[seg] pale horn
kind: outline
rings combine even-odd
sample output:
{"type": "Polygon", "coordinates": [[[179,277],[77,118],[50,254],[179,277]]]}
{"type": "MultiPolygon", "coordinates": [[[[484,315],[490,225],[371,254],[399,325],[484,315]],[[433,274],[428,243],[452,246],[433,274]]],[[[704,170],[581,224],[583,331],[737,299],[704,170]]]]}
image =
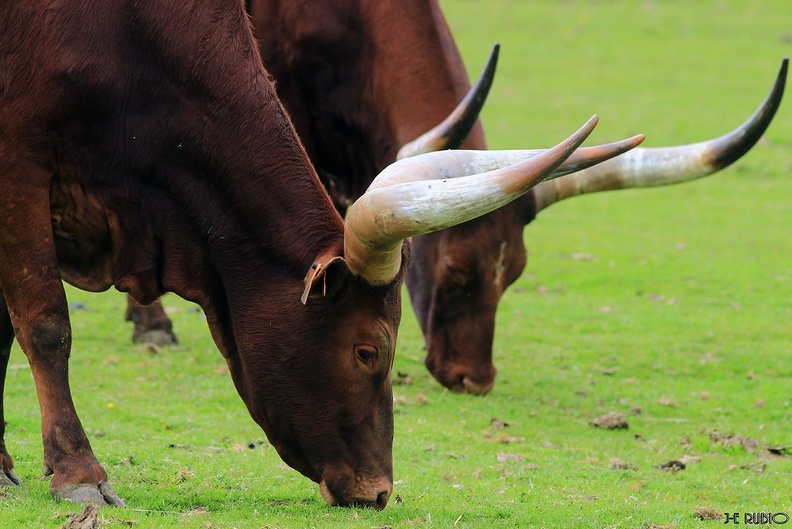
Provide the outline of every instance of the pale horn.
{"type": "MultiPolygon", "coordinates": [[[[406,238],[447,228],[467,221],[490,212],[521,196],[559,168],[589,135],[597,124],[598,116],[593,116],[580,130],[558,145],[518,163],[490,171],[478,164],[460,158],[469,157],[471,152],[492,157],[498,151],[446,151],[429,153],[395,162],[380,173],[366,192],[349,208],[345,225],[344,257],[351,271],[375,285],[387,284],[395,278],[400,269],[402,241],[406,238]]],[[[642,138],[632,140],[636,145],[642,138]]],[[[627,148],[620,143],[619,150],[627,148]]]]}
{"type": "Polygon", "coordinates": [[[534,189],[537,212],[563,199],[586,193],[631,188],[659,186],[685,182],[712,174],[726,167],[737,160],[750,150],[760,138],[771,122],[781,102],[787,76],[788,60],[785,56],[771,91],[761,105],[748,120],[732,132],[712,140],[683,146],[652,148],[639,148],[591,168],[550,181],[543,182],[534,189]]]}
{"type": "MultiPolygon", "coordinates": [[[[455,164],[464,168],[464,174],[469,175],[504,168],[519,163],[536,156],[545,153],[548,149],[533,149],[529,150],[456,150],[454,158],[455,164]]],[[[622,154],[634,148],[646,138],[642,133],[630,138],[616,142],[590,147],[580,147],[549,175],[545,177],[543,181],[554,179],[595,165],[622,154]]],[[[401,182],[413,180],[413,175],[407,174],[394,175],[388,184],[378,183],[377,186],[391,185],[397,181],[401,182]]],[[[373,182],[369,190],[374,186],[373,182]]]]}
{"type": "Polygon", "coordinates": [[[448,149],[456,149],[464,142],[477,120],[492,85],[499,53],[499,44],[496,43],[493,48],[486,64],[477,81],[459,104],[446,119],[436,126],[409,143],[401,147],[397,154],[397,159],[407,158],[420,154],[448,149]]]}

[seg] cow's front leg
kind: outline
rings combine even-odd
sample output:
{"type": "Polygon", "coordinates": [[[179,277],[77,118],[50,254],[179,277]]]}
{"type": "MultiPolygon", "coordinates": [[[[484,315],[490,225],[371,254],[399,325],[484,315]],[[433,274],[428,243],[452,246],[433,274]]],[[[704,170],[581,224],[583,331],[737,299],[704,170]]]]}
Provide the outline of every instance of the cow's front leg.
{"type": "MultiPolygon", "coordinates": [[[[117,505],[124,505],[122,501],[107,483],[107,474],[96,459],[76,412],[70,391],[68,376],[68,361],[71,345],[71,330],[62,287],[59,282],[46,287],[47,295],[27,302],[15,303],[6,291],[12,321],[17,331],[17,339],[28,358],[38,395],[42,419],[42,435],[44,450],[44,472],[52,475],[50,490],[55,497],[77,502],[117,505]]],[[[33,292],[26,289],[25,296],[32,298],[33,292]]]]}
{"type": "Polygon", "coordinates": [[[5,421],[3,400],[5,380],[10,356],[10,352],[14,336],[13,330],[4,297],[0,291],[0,486],[23,486],[21,479],[17,476],[13,470],[13,461],[5,446],[5,421]]]}
{"type": "Polygon", "coordinates": [[[67,302],[57,263],[49,207],[49,186],[44,173],[34,167],[17,174],[4,174],[0,166],[0,183],[16,180],[30,182],[5,192],[0,184],[0,211],[4,212],[3,224],[15,228],[0,230],[0,289],[4,293],[8,314],[17,340],[28,359],[36,388],[41,412],[45,473],[52,475],[50,490],[54,496],[71,501],[118,505],[124,504],[108,484],[106,473],[95,457],[76,412],[69,387],[68,364],[71,346],[71,332],[67,302]]]}
{"type": "Polygon", "coordinates": [[[29,361],[39,400],[42,419],[42,435],[44,450],[44,472],[52,475],[50,490],[54,496],[71,501],[116,505],[124,504],[107,483],[107,474],[96,459],[76,412],[70,391],[68,376],[68,361],[71,344],[71,332],[62,285],[58,283],[49,285],[46,298],[26,303],[14,303],[7,292],[12,321],[17,331],[17,338],[29,361]],[[20,305],[24,307],[24,312],[15,312],[20,305]]]}

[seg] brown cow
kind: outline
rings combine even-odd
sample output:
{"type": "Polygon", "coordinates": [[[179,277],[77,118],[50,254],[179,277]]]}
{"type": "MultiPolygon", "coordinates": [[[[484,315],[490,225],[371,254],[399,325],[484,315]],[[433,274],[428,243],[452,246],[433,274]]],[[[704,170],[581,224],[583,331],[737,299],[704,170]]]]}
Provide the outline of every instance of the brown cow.
{"type": "MultiPolygon", "coordinates": [[[[14,336],[29,360],[41,408],[44,463],[53,495],[71,500],[123,505],[94,454],[74,407],[68,381],[71,329],[62,279],[85,290],[101,291],[113,286],[146,304],[169,290],[202,306],[214,340],[227,361],[235,385],[249,411],[285,462],[319,484],[322,497],[330,504],[385,507],[392,489],[392,396],[390,377],[400,313],[400,292],[409,252],[404,239],[472,219],[517,198],[552,172],[572,170],[592,157],[574,151],[593,129],[596,118],[559,146],[518,164],[479,175],[481,163],[459,160],[454,152],[434,153],[396,163],[383,171],[351,209],[345,225],[315,173],[264,68],[241,0],[141,3],[124,0],[48,3],[11,0],[0,3],[0,294],[0,371],[4,377],[14,336]]],[[[20,485],[4,441],[4,410],[0,400],[0,484],[20,485]]],[[[638,138],[603,151],[609,157],[640,142],[638,138]]]]}
{"type": "MultiPolygon", "coordinates": [[[[377,172],[399,157],[422,151],[412,142],[443,120],[470,89],[468,76],[448,26],[436,0],[409,0],[370,2],[335,0],[318,3],[301,0],[250,0],[250,10],[263,59],[277,81],[276,86],[315,167],[338,204],[343,205],[358,196],[377,172]]],[[[682,182],[710,174],[734,162],[754,145],[770,122],[782,96],[787,68],[784,64],[772,93],[750,121],[723,139],[708,144],[668,149],[639,149],[601,165],[543,184],[511,205],[479,219],[440,232],[413,238],[413,260],[405,281],[425,339],[427,368],[440,383],[453,390],[479,394],[491,391],[496,375],[492,354],[497,304],[506,288],[518,278],[527,263],[522,230],[543,209],[560,200],[586,192],[682,182]]],[[[461,148],[487,149],[483,129],[478,122],[461,148]]]]}
{"type": "Polygon", "coordinates": [[[505,289],[519,277],[526,265],[523,229],[544,209],[561,200],[586,193],[629,188],[657,186],[678,183],[712,174],[726,167],[748,152],[759,139],[773,118],[782,98],[787,72],[787,62],[785,58],[770,94],[748,121],[730,133],[715,140],[687,146],[660,148],[640,148],[592,168],[541,184],[517,201],[488,215],[443,231],[413,238],[413,260],[406,279],[411,301],[424,335],[427,349],[426,366],[437,380],[452,390],[483,395],[492,389],[496,374],[492,353],[497,305],[505,289]]]}

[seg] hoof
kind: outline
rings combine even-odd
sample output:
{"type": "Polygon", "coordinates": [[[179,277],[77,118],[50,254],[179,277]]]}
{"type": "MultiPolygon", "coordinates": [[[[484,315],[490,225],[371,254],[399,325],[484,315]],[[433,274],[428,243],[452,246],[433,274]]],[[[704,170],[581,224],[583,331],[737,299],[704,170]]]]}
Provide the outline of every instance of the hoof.
{"type": "Polygon", "coordinates": [[[6,469],[1,471],[0,472],[0,486],[5,486],[9,487],[13,486],[20,487],[25,487],[19,476],[14,473],[12,469],[6,469]]]}
{"type": "Polygon", "coordinates": [[[76,503],[83,503],[92,504],[100,506],[114,506],[125,507],[123,500],[118,496],[110,485],[106,482],[101,482],[97,484],[83,483],[65,486],[57,490],[51,490],[52,495],[56,498],[76,503]]]}
{"type": "Polygon", "coordinates": [[[159,329],[142,332],[135,332],[132,339],[134,343],[141,344],[152,344],[158,346],[163,346],[178,345],[178,339],[174,333],[159,329]]]}

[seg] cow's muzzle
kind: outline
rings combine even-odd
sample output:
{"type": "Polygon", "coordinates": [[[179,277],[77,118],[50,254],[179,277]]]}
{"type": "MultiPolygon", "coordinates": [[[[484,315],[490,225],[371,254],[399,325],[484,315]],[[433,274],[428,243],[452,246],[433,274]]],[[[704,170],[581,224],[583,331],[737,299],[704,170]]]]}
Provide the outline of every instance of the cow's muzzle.
{"type": "Polygon", "coordinates": [[[347,479],[343,475],[334,480],[322,479],[320,486],[320,494],[330,506],[373,508],[379,510],[384,509],[388,502],[393,488],[392,481],[384,476],[372,478],[358,477],[347,479]]]}

